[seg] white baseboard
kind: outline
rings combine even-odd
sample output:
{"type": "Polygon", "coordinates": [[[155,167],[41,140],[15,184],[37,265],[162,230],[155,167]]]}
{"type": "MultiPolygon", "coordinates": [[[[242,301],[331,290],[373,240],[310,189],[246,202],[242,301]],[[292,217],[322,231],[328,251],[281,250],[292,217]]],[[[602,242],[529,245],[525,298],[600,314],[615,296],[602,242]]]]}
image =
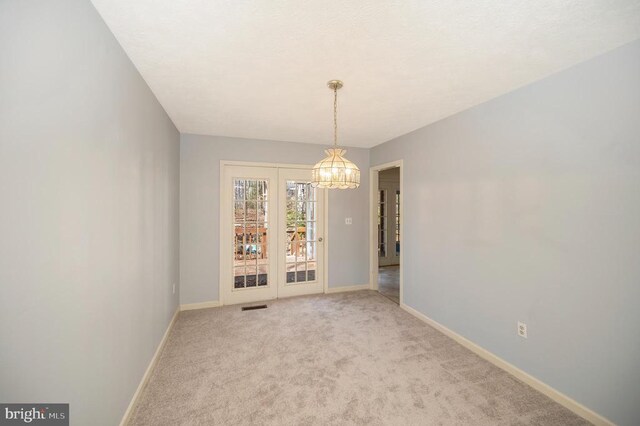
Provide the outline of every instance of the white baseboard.
{"type": "Polygon", "coordinates": [[[509,373],[528,385],[590,422],[597,426],[615,426],[612,422],[595,412],[520,369],[485,349],[414,309],[402,303],[400,307],[406,311],[449,337],[486,360],[509,373]]]}
{"type": "MultiPolygon", "coordinates": [[[[201,302],[197,303],[185,304],[180,305],[180,311],[184,311],[200,309],[219,307],[224,305],[219,301],[209,301],[207,302],[201,302]]],[[[353,291],[366,290],[370,289],[370,284],[363,284],[361,285],[354,285],[348,286],[332,287],[328,288],[326,292],[327,294],[353,291]]],[[[301,295],[291,295],[293,296],[279,297],[281,299],[291,297],[303,296],[301,295]]],[[[321,293],[311,293],[314,294],[323,294],[321,293]]]]}
{"type": "Polygon", "coordinates": [[[147,383],[163,349],[169,334],[175,322],[180,311],[181,310],[177,308],[154,354],[132,398],[129,405],[126,410],[120,423],[120,426],[125,426],[127,424],[139,397],[142,391],[147,383]]]}
{"type": "Polygon", "coordinates": [[[209,302],[204,302],[188,304],[184,304],[180,305],[180,311],[184,311],[191,310],[208,308],[219,307],[223,305],[218,301],[207,301],[209,302]]]}
{"type": "Polygon", "coordinates": [[[367,290],[371,289],[369,284],[362,284],[360,285],[343,286],[337,287],[331,287],[327,288],[326,292],[327,294],[354,291],[367,290]]]}

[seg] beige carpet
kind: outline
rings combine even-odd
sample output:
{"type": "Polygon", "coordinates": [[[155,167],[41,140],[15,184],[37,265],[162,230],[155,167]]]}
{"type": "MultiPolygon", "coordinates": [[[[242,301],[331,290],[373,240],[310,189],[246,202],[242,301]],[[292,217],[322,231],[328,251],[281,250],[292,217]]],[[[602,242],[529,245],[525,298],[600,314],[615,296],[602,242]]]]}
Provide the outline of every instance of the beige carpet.
{"type": "Polygon", "coordinates": [[[393,266],[386,266],[378,268],[378,292],[399,305],[399,268],[398,264],[393,266]]]}
{"type": "Polygon", "coordinates": [[[160,359],[132,417],[132,425],[232,425],[236,424],[315,425],[367,424],[376,425],[580,425],[588,423],[498,368],[478,357],[455,342],[402,310],[388,299],[372,291],[300,297],[269,302],[269,309],[243,312],[236,306],[181,312],[160,359]]]}

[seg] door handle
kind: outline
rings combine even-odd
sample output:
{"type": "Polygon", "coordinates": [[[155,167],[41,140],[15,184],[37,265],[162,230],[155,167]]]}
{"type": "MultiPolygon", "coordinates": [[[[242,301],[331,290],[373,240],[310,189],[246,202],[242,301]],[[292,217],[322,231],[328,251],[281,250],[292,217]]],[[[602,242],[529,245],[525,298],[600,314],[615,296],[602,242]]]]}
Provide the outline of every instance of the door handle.
{"type": "Polygon", "coordinates": [[[321,236],[318,240],[319,242],[323,242],[323,238],[321,236]]]}

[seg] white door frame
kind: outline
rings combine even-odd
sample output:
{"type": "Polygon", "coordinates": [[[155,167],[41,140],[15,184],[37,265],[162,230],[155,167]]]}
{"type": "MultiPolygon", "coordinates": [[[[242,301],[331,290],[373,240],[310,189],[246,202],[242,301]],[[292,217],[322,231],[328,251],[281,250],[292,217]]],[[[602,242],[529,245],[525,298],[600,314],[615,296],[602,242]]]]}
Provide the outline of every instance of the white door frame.
{"type": "MultiPolygon", "coordinates": [[[[254,162],[230,160],[220,160],[219,181],[219,236],[220,240],[218,245],[219,251],[218,299],[220,307],[225,304],[224,297],[224,293],[222,285],[224,280],[223,273],[224,268],[222,266],[225,259],[222,237],[224,233],[223,213],[224,209],[230,207],[227,205],[228,199],[226,196],[229,189],[225,186],[223,177],[225,166],[236,166],[259,167],[277,168],[302,169],[312,169],[313,165],[282,163],[254,162]]],[[[328,218],[329,208],[329,194],[326,193],[324,203],[324,225],[323,248],[324,252],[323,281],[323,292],[328,293],[328,277],[329,269],[328,265],[329,241],[328,218]]]]}
{"type": "Polygon", "coordinates": [[[403,261],[405,232],[404,231],[404,196],[403,159],[394,161],[371,167],[370,170],[370,266],[370,289],[378,291],[378,242],[377,217],[379,178],[379,172],[383,170],[395,167],[400,167],[400,247],[399,290],[399,298],[400,306],[404,306],[403,295],[403,273],[404,265],[403,261]]]}

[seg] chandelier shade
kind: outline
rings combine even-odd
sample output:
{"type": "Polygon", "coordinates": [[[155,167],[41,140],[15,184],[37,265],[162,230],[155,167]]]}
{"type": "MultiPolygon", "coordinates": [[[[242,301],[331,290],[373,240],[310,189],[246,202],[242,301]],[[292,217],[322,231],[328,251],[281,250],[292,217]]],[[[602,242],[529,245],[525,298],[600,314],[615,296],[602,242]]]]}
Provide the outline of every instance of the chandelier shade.
{"type": "Polygon", "coordinates": [[[322,160],[315,165],[312,171],[312,186],[320,188],[333,189],[353,189],[358,187],[360,183],[360,172],[358,168],[354,163],[343,157],[347,151],[339,148],[332,148],[326,150],[327,157],[322,160]]]}
{"type": "Polygon", "coordinates": [[[338,80],[332,80],[328,82],[328,87],[334,91],[334,144],[332,148],[326,150],[327,157],[318,162],[313,168],[311,185],[318,188],[333,189],[354,189],[359,187],[360,183],[360,172],[358,168],[355,164],[344,157],[346,150],[338,148],[337,141],[337,90],[343,86],[342,82],[338,80]]]}

